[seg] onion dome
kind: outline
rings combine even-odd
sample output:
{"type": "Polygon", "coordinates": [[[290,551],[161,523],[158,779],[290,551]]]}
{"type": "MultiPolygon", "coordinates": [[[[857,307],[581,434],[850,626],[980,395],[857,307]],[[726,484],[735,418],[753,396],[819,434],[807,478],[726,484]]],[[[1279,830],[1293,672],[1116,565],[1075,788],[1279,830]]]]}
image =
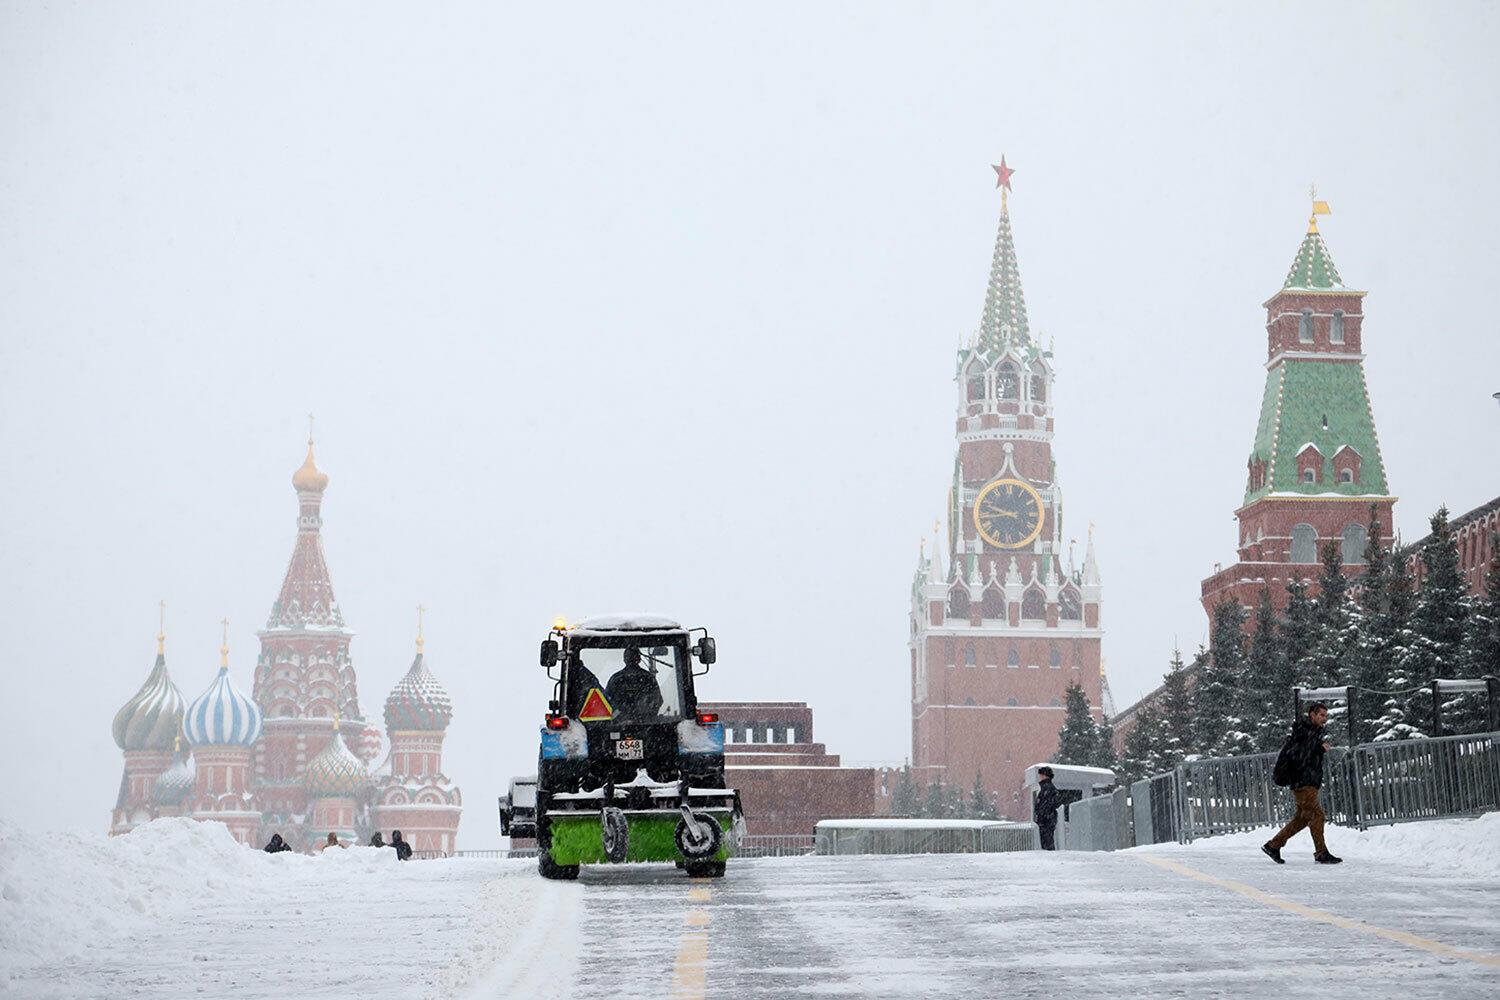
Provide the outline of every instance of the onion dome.
{"type": "Polygon", "coordinates": [[[172,764],[155,779],[152,791],[152,802],[159,807],[176,807],[191,792],[195,783],[195,770],[193,758],[182,750],[180,735],[176,740],[176,750],[172,764]]]}
{"type": "Polygon", "coordinates": [[[348,748],[339,729],[338,719],[334,718],[335,726],[332,738],[322,751],[307,764],[304,777],[304,785],[309,795],[315,797],[354,797],[369,781],[368,771],[364,763],[348,748]]]}
{"type": "Polygon", "coordinates": [[[318,469],[315,464],[313,439],[309,436],[307,457],[301,467],[293,474],[292,483],[298,492],[307,492],[322,493],[328,485],[329,477],[318,469]]]}
{"type": "Polygon", "coordinates": [[[182,730],[193,746],[251,746],[262,732],[263,716],[258,705],[231,683],[228,671],[228,645],[221,646],[221,664],[218,674],[207,690],[189,706],[183,720],[182,730]]]}
{"type": "Polygon", "coordinates": [[[182,723],[184,702],[179,690],[171,680],[164,660],[164,634],[157,635],[158,650],[153,668],[141,688],[118,712],[113,721],[113,736],[118,746],[125,751],[153,750],[160,751],[170,750],[182,723]]]}
{"type": "Polygon", "coordinates": [[[385,703],[384,716],[389,732],[408,731],[437,732],[446,729],[452,718],[452,703],[449,695],[426,665],[423,650],[423,640],[419,633],[415,658],[408,672],[393,688],[385,703]]]}

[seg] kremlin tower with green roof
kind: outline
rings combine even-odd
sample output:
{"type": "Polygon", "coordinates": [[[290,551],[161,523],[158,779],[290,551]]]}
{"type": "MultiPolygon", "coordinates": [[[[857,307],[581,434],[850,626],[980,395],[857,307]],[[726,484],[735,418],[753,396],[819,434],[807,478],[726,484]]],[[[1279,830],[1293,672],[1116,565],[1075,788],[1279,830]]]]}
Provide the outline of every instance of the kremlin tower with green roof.
{"type": "Polygon", "coordinates": [[[1252,447],[1248,458],[1244,494],[1237,512],[1239,561],[1202,581],[1202,601],[1209,614],[1218,603],[1233,596],[1248,607],[1258,603],[1261,589],[1267,586],[1278,608],[1285,605],[1287,583],[1294,579],[1316,582],[1325,546],[1336,543],[1349,575],[1363,571],[1372,505],[1384,545],[1392,542],[1392,497],[1381,454],[1363,365],[1363,292],[1345,286],[1317,224],[1317,216],[1329,213],[1325,202],[1315,201],[1307,231],[1282,287],[1266,303],[1268,345],[1264,391],[1252,447]]]}

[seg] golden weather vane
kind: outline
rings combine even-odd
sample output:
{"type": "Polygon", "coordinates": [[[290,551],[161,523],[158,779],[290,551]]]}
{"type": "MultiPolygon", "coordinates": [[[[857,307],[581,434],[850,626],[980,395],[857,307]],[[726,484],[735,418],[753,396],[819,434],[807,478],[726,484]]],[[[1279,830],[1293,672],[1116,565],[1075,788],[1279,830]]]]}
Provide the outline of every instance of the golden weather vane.
{"type": "Polygon", "coordinates": [[[1318,200],[1316,185],[1312,183],[1309,188],[1309,196],[1311,203],[1311,212],[1308,224],[1308,234],[1318,233],[1317,216],[1331,214],[1331,210],[1326,201],[1318,200]]]}

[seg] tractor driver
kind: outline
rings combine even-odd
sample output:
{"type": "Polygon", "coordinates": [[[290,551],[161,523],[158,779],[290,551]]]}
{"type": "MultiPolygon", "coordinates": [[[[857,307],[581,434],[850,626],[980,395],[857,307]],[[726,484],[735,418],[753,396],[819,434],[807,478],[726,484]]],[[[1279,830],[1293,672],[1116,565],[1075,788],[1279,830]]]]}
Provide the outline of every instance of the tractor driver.
{"type": "Polygon", "coordinates": [[[627,647],[623,650],[624,666],[609,678],[605,691],[605,695],[613,709],[616,716],[629,720],[645,721],[657,718],[663,703],[662,693],[653,674],[641,666],[641,650],[636,647],[627,647]]]}

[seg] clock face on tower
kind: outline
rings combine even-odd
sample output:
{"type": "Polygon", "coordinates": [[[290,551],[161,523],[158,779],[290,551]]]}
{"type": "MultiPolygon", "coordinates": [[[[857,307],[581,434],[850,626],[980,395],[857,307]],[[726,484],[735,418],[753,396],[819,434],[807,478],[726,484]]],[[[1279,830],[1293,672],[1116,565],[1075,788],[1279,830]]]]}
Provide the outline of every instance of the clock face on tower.
{"type": "Polygon", "coordinates": [[[974,504],[974,521],[979,534],[991,546],[1002,549],[1018,549],[1030,544],[1039,536],[1043,523],[1043,504],[1038,492],[1026,483],[1015,479],[1003,479],[992,482],[982,489],[974,504]]]}

